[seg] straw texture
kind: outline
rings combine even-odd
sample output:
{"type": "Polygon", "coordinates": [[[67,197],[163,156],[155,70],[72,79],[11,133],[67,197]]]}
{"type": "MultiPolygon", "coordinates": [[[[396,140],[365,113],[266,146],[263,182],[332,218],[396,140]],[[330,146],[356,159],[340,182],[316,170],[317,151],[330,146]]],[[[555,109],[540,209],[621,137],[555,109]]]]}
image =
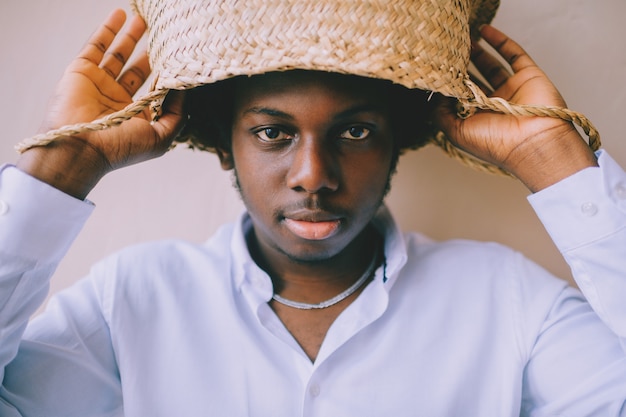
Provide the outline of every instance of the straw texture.
{"type": "MultiPolygon", "coordinates": [[[[97,130],[121,123],[151,104],[156,115],[167,91],[188,89],[238,76],[296,69],[327,71],[388,80],[408,88],[436,92],[459,100],[461,114],[470,115],[479,108],[519,115],[537,115],[561,118],[580,124],[590,137],[590,146],[598,148],[599,134],[584,116],[566,109],[516,105],[487,97],[471,82],[468,72],[471,37],[477,37],[477,27],[492,20],[499,5],[499,0],[132,0],[132,7],[147,22],[149,35],[149,56],[155,78],[149,95],[141,98],[126,109],[99,121],[65,128],[29,139],[18,145],[18,151],[46,144],[57,137],[87,130],[97,130]]],[[[492,172],[500,170],[455,149],[440,132],[430,140],[452,156],[476,168],[492,172]]],[[[194,138],[189,138],[190,145],[194,147],[194,138]]]]}
{"type": "Polygon", "coordinates": [[[337,72],[391,80],[406,87],[425,89],[456,97],[470,97],[464,83],[469,56],[469,18],[472,12],[468,1],[455,2],[436,0],[419,1],[359,0],[235,0],[175,1],[175,6],[163,8],[163,0],[135,0],[134,6],[150,27],[150,56],[153,69],[158,75],[155,89],[185,89],[202,84],[207,84],[238,75],[248,75],[292,69],[304,69],[337,72]]]}

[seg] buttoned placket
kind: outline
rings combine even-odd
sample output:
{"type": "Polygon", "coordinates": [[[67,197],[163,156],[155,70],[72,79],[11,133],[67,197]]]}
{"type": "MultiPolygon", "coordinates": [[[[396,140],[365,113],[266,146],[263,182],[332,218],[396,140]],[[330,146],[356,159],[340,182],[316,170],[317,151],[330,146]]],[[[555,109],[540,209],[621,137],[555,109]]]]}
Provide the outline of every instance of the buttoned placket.
{"type": "Polygon", "coordinates": [[[316,360],[313,364],[304,351],[268,304],[273,293],[273,287],[270,277],[252,260],[245,243],[245,235],[251,228],[250,219],[245,217],[239,224],[241,228],[240,234],[236,231],[232,246],[234,265],[235,283],[239,283],[239,288],[249,307],[257,317],[259,324],[279,341],[288,346],[294,357],[284,359],[291,363],[291,370],[301,382],[301,392],[302,416],[318,416],[324,402],[324,383],[327,369],[332,368],[333,353],[346,343],[360,331],[381,316],[388,307],[388,292],[393,285],[395,277],[406,261],[406,247],[400,232],[394,228],[391,232],[388,224],[380,227],[387,232],[385,240],[387,262],[377,268],[373,279],[354,302],[339,316],[328,331],[316,360]]]}
{"type": "Polygon", "coordinates": [[[248,260],[240,271],[243,273],[241,290],[251,309],[255,311],[260,324],[277,339],[289,346],[292,352],[297,359],[291,358],[292,368],[301,382],[301,392],[302,416],[319,416],[318,407],[324,400],[324,383],[327,366],[332,367],[332,359],[333,353],[365,327],[382,315],[387,307],[388,299],[388,284],[383,283],[383,274],[385,270],[381,265],[377,270],[373,280],[350,306],[338,317],[329,330],[323,343],[316,361],[312,363],[302,349],[271,308],[268,303],[273,291],[271,281],[268,275],[252,261],[248,260]]]}

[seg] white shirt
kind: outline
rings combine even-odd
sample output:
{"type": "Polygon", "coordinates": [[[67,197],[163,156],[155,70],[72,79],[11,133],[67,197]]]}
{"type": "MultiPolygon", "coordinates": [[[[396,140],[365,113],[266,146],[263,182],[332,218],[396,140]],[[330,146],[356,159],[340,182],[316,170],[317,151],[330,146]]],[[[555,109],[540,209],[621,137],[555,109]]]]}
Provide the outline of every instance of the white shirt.
{"type": "Polygon", "coordinates": [[[23,334],[28,318],[45,297],[49,277],[94,207],[73,199],[7,166],[0,175],[0,199],[6,209],[0,217],[0,363],[6,369],[0,400],[0,416],[118,416],[137,417],[180,416],[261,417],[328,416],[494,416],[625,416],[626,383],[626,331],[626,173],[605,153],[600,154],[601,168],[589,168],[529,198],[569,263],[586,297],[515,252],[498,244],[463,241],[434,242],[417,233],[401,233],[384,207],[375,222],[385,237],[386,268],[378,268],[375,278],[331,326],[314,364],[310,361],[267,304],[273,292],[270,278],[252,261],[243,238],[251,223],[246,215],[236,225],[226,225],[202,246],[176,240],[131,247],[97,264],[87,278],[55,296],[46,312],[30,323],[23,334]]]}

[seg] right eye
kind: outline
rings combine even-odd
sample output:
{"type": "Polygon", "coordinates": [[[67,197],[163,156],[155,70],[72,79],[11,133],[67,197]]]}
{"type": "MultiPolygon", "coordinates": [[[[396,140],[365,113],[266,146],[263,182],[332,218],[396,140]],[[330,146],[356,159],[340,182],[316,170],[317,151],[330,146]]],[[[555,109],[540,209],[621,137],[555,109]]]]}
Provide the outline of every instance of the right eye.
{"type": "Polygon", "coordinates": [[[284,140],[290,139],[291,135],[288,134],[279,128],[273,127],[267,127],[255,132],[257,136],[262,140],[268,142],[284,140]]]}
{"type": "Polygon", "coordinates": [[[368,128],[360,126],[353,126],[341,133],[340,136],[341,138],[353,140],[361,140],[365,139],[369,136],[371,132],[368,128]]]}

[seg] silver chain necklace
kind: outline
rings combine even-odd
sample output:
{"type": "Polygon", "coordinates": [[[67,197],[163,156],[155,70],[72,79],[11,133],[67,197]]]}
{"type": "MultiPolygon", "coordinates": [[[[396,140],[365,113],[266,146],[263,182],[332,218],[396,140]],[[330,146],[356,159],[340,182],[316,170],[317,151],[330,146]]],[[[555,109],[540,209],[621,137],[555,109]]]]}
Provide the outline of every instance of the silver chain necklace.
{"type": "Polygon", "coordinates": [[[303,310],[318,309],[326,308],[338,303],[352,294],[357,290],[368,280],[375,269],[377,263],[376,261],[378,256],[374,255],[368,267],[361,277],[351,286],[347,289],[334,297],[325,301],[315,304],[299,302],[287,299],[282,297],[277,294],[273,294],[272,299],[280,303],[290,307],[303,310]]]}

